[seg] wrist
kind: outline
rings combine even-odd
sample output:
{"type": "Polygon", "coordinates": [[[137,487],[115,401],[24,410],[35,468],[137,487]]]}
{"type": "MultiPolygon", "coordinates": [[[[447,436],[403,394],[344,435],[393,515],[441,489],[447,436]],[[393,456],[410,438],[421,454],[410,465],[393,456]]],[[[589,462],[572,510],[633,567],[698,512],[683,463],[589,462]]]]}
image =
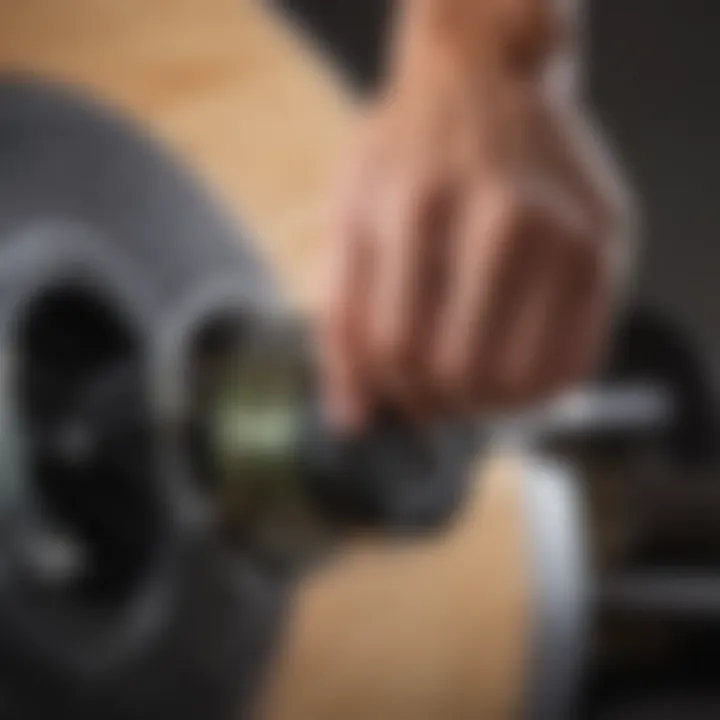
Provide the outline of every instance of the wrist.
{"type": "Polygon", "coordinates": [[[417,75],[447,68],[477,75],[505,75],[524,80],[542,75],[558,56],[568,52],[572,34],[570,30],[571,18],[567,0],[399,0],[390,70],[396,76],[417,75]]]}

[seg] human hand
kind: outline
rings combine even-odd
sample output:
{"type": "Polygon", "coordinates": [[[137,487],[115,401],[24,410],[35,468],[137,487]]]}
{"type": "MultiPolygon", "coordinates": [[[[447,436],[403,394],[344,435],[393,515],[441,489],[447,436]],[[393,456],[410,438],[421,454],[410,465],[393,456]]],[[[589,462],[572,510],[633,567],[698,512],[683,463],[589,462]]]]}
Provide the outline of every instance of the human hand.
{"type": "Polygon", "coordinates": [[[470,57],[463,42],[449,43],[436,34],[413,30],[401,49],[385,90],[372,106],[334,206],[328,295],[323,310],[321,344],[326,398],[332,415],[343,425],[361,425],[379,404],[397,406],[416,419],[437,415],[513,409],[542,399],[588,377],[599,358],[612,304],[613,271],[628,242],[623,236],[625,215],[619,181],[578,103],[569,92],[557,93],[549,81],[556,55],[539,42],[525,43],[533,52],[505,51],[470,57]]]}

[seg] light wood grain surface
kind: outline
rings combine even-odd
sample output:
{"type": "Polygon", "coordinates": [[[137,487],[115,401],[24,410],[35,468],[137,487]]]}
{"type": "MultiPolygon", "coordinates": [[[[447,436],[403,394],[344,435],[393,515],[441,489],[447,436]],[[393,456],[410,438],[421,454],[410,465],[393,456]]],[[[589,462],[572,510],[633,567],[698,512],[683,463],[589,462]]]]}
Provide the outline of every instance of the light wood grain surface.
{"type": "MultiPolygon", "coordinates": [[[[299,304],[310,304],[322,278],[317,260],[322,250],[324,204],[335,166],[352,133],[357,111],[349,91],[310,43],[263,4],[249,0],[0,0],[0,68],[34,73],[87,87],[90,92],[135,116],[179,153],[251,232],[299,304]]],[[[303,584],[297,595],[288,629],[262,695],[261,716],[269,720],[455,720],[512,717],[521,701],[526,637],[527,593],[522,511],[513,467],[500,463],[484,471],[472,500],[454,526],[434,539],[398,547],[382,540],[350,549],[337,562],[303,584]]]]}

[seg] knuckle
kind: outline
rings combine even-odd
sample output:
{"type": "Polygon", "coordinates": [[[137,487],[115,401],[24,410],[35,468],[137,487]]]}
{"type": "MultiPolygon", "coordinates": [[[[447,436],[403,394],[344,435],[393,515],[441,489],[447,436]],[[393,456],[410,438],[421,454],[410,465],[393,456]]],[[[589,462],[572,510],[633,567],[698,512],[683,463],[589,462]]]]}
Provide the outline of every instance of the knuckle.
{"type": "Polygon", "coordinates": [[[428,221],[436,205],[437,190],[429,180],[417,179],[410,182],[402,183],[389,198],[387,210],[390,217],[390,221],[392,240],[406,244],[416,244],[422,242],[425,233],[419,232],[428,221]]]}
{"type": "Polygon", "coordinates": [[[409,177],[407,177],[401,182],[399,189],[400,203],[408,214],[420,215],[432,204],[439,185],[436,174],[431,168],[408,173],[409,177]]]}
{"type": "Polygon", "coordinates": [[[476,205],[477,225],[480,235],[489,245],[487,249],[490,254],[501,256],[511,255],[518,250],[521,243],[525,236],[524,227],[526,223],[526,212],[520,195],[516,189],[509,185],[494,185],[479,197],[476,205]]]}
{"type": "Polygon", "coordinates": [[[438,178],[432,178],[420,183],[422,184],[415,190],[414,198],[412,202],[412,209],[419,222],[424,223],[431,223],[437,218],[444,204],[448,198],[448,186],[438,178]]]}

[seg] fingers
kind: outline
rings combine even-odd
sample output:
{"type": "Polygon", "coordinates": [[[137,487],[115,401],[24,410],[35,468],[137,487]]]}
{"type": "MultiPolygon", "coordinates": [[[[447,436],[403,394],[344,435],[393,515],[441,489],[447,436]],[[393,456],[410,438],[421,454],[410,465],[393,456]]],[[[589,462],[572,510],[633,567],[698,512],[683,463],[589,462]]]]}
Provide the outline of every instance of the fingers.
{"type": "Polygon", "coordinates": [[[444,223],[449,211],[440,185],[416,179],[411,182],[397,184],[397,189],[387,194],[378,225],[375,253],[374,277],[370,284],[369,321],[368,325],[369,369],[381,391],[410,414],[420,418],[431,402],[427,371],[426,349],[430,346],[437,321],[438,300],[443,290],[447,252],[444,223]]]}
{"type": "Polygon", "coordinates": [[[612,278],[609,264],[603,261],[603,256],[591,245],[585,243],[575,247],[576,253],[568,258],[568,268],[563,293],[558,296],[558,309],[554,325],[550,328],[547,346],[549,372],[547,383],[547,392],[551,392],[569,383],[574,384],[587,379],[597,370],[609,324],[612,289],[612,278]]]}
{"type": "Polygon", "coordinates": [[[488,192],[472,195],[459,218],[453,250],[454,256],[441,321],[441,332],[436,344],[434,365],[435,379],[441,387],[449,406],[457,408],[468,400],[469,380],[485,374],[489,358],[494,352],[494,342],[498,318],[505,310],[506,301],[511,292],[512,277],[508,270],[512,263],[511,248],[506,239],[514,235],[515,212],[511,198],[501,191],[488,192]]]}
{"type": "Polygon", "coordinates": [[[358,299],[363,282],[363,278],[367,276],[367,245],[364,237],[357,228],[357,233],[348,231],[342,242],[337,244],[335,266],[330,280],[331,286],[320,323],[320,354],[322,393],[326,413],[333,423],[349,430],[360,428],[365,421],[368,411],[368,398],[356,349],[361,345],[359,326],[361,321],[358,299]]]}
{"type": "Polygon", "coordinates": [[[426,211],[424,192],[415,186],[398,185],[386,194],[378,219],[374,273],[371,289],[372,296],[368,305],[369,317],[369,344],[371,359],[379,383],[389,393],[406,397],[410,394],[407,381],[416,329],[416,314],[420,293],[422,254],[427,244],[426,229],[423,217],[426,211]]]}
{"type": "Polygon", "coordinates": [[[596,338],[600,322],[597,312],[600,307],[601,272],[595,249],[564,227],[546,228],[547,236],[535,237],[535,243],[543,247],[543,255],[534,277],[525,287],[514,318],[509,318],[501,361],[502,381],[497,381],[504,393],[503,402],[506,407],[514,407],[542,400],[557,391],[580,380],[591,371],[597,348],[596,338]]]}
{"type": "Polygon", "coordinates": [[[543,398],[590,374],[598,356],[610,306],[609,269],[605,267],[607,224],[581,183],[575,179],[572,192],[566,188],[569,172],[550,172],[548,159],[540,169],[482,148],[482,136],[463,159],[443,162],[431,151],[419,160],[417,147],[409,160],[397,147],[377,156],[365,149],[360,169],[354,172],[332,233],[333,252],[321,335],[324,391],[330,413],[341,425],[357,428],[369,420],[378,406],[392,406],[416,420],[448,414],[467,414],[499,409],[509,410],[543,398]],[[533,194],[527,184],[537,177],[533,194]]]}
{"type": "Polygon", "coordinates": [[[509,410],[541,399],[589,374],[600,349],[607,296],[606,278],[596,245],[557,208],[524,206],[506,193],[485,191],[466,206],[454,236],[433,233],[426,194],[408,194],[400,201],[390,199],[392,212],[370,230],[359,222],[347,223],[333,277],[338,289],[326,344],[324,376],[334,415],[346,426],[359,426],[371,413],[375,403],[389,403],[417,421],[431,414],[466,414],[498,409],[509,410]]]}
{"type": "Polygon", "coordinates": [[[330,228],[331,241],[325,269],[325,291],[318,324],[320,379],[325,412],[334,424],[348,430],[360,428],[369,414],[371,397],[362,370],[363,335],[365,318],[364,307],[365,290],[369,281],[372,265],[372,256],[370,215],[371,197],[368,190],[371,185],[373,165],[364,165],[351,172],[336,202],[330,228]]]}
{"type": "MultiPolygon", "coordinates": [[[[501,409],[512,409],[543,398],[590,372],[601,342],[603,323],[602,312],[606,304],[603,270],[598,249],[575,218],[550,205],[524,203],[505,194],[488,206],[477,202],[475,211],[470,210],[459,236],[454,276],[449,281],[450,292],[442,322],[445,332],[439,345],[438,380],[443,384],[450,409],[462,413],[501,409]]],[[[486,202],[494,196],[483,193],[486,202]]]]}
{"type": "Polygon", "coordinates": [[[565,278],[563,241],[540,226],[538,218],[530,213],[518,223],[518,234],[511,241],[516,257],[511,260],[510,271],[515,275],[514,296],[498,313],[503,315],[497,321],[501,328],[498,334],[495,351],[484,376],[474,383],[472,394],[475,402],[489,409],[511,409],[520,404],[531,402],[541,393],[548,373],[546,346],[565,278]]]}

